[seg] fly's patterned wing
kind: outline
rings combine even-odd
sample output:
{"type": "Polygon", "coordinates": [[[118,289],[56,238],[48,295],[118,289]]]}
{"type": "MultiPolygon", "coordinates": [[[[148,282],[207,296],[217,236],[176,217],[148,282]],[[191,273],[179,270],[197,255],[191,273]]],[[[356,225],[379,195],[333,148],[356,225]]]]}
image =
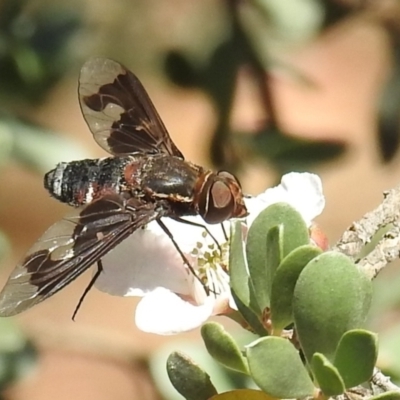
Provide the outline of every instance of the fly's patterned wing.
{"type": "Polygon", "coordinates": [[[60,290],[86,270],[137,229],[154,219],[158,216],[153,204],[146,204],[137,199],[125,200],[116,195],[110,195],[102,198],[80,209],[76,209],[74,213],[50,227],[28,253],[25,259],[15,268],[0,295],[0,316],[9,316],[17,314],[48,298],[60,290]]]}
{"type": "Polygon", "coordinates": [[[114,155],[126,155],[137,152],[151,154],[163,153],[184,159],[182,154],[172,141],[162,121],[143,86],[135,75],[120,64],[110,59],[94,58],[85,63],[81,71],[79,82],[79,99],[83,115],[98,144],[105,150],[114,155]]]}

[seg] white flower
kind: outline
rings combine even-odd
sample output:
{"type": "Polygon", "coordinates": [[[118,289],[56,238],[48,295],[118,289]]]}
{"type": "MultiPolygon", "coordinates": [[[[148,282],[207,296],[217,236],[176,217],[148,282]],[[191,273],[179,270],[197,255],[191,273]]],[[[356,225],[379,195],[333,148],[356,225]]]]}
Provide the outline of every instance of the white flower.
{"type": "MultiPolygon", "coordinates": [[[[208,229],[208,233],[202,228],[165,218],[163,220],[187,260],[196,272],[197,278],[188,269],[171,240],[156,222],[149,223],[146,228],[138,230],[102,259],[104,270],[95,283],[97,288],[112,295],[142,297],[136,309],[135,321],[138,327],[143,331],[161,334],[173,334],[196,328],[206,321],[211,315],[226,314],[235,307],[229,290],[228,259],[229,255],[228,242],[221,225],[206,225],[201,217],[187,217],[186,220],[202,224],[208,229]]],[[[244,199],[248,210],[247,225],[249,226],[263,209],[276,202],[287,202],[300,212],[309,227],[313,219],[322,212],[325,202],[322,192],[322,186],[319,176],[307,173],[290,173],[283,177],[280,185],[267,190],[258,196],[244,199]]],[[[225,231],[229,236],[229,222],[224,223],[225,231]]]]}
{"type": "Polygon", "coordinates": [[[301,214],[307,226],[311,226],[313,219],[321,213],[325,206],[325,199],[323,195],[322,184],[321,180],[317,175],[308,173],[297,173],[293,172],[287,174],[282,177],[280,185],[268,189],[263,193],[246,201],[246,205],[249,211],[251,209],[247,222],[251,224],[260,212],[268,206],[274,203],[281,202],[289,203],[293,207],[301,214]]]}

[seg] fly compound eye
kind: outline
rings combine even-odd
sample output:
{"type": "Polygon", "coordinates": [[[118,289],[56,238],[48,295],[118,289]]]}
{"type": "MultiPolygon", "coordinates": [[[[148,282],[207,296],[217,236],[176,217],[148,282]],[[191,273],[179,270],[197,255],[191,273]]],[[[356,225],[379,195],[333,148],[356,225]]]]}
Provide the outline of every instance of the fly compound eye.
{"type": "Polygon", "coordinates": [[[240,189],[241,187],[241,185],[237,178],[232,174],[226,171],[219,171],[217,175],[221,178],[225,180],[226,181],[235,182],[235,184],[237,184],[240,189]]]}
{"type": "Polygon", "coordinates": [[[233,196],[230,189],[225,182],[221,181],[215,181],[211,186],[207,198],[207,206],[205,211],[204,218],[207,223],[213,224],[220,223],[230,218],[234,210],[234,201],[233,196]]]}
{"type": "Polygon", "coordinates": [[[216,209],[223,209],[227,207],[230,203],[232,199],[232,194],[229,188],[224,182],[218,181],[211,186],[210,195],[210,199],[212,200],[213,204],[216,209]]]}

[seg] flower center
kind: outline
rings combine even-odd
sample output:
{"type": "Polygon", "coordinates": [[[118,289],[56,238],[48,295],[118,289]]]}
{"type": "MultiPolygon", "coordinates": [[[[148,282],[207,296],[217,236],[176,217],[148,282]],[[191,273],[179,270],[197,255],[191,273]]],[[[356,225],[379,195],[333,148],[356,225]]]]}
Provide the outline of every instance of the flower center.
{"type": "Polygon", "coordinates": [[[197,242],[195,247],[190,253],[197,262],[197,266],[196,271],[208,294],[214,294],[216,297],[230,290],[229,285],[228,263],[229,257],[229,242],[226,241],[222,244],[217,244],[210,241],[210,237],[206,231],[202,231],[202,241],[197,242]]]}

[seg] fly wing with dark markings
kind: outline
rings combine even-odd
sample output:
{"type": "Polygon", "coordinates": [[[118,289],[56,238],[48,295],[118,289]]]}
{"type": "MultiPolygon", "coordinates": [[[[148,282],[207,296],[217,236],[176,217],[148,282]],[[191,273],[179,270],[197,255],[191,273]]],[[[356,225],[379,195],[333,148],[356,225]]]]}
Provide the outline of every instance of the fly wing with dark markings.
{"type": "Polygon", "coordinates": [[[0,316],[9,316],[17,314],[48,298],[60,290],[81,274],[137,229],[158,217],[153,204],[146,204],[137,199],[131,199],[126,201],[117,195],[110,195],[102,198],[82,208],[75,210],[72,214],[50,227],[31,249],[26,257],[15,269],[0,294],[0,316]]]}
{"type": "Polygon", "coordinates": [[[120,64],[110,59],[95,58],[86,62],[81,70],[79,82],[79,99],[83,115],[98,144],[105,150],[114,155],[126,155],[134,153],[141,153],[152,154],[163,153],[173,156],[184,158],[171,139],[163,123],[142,84],[133,73],[120,64]]]}

